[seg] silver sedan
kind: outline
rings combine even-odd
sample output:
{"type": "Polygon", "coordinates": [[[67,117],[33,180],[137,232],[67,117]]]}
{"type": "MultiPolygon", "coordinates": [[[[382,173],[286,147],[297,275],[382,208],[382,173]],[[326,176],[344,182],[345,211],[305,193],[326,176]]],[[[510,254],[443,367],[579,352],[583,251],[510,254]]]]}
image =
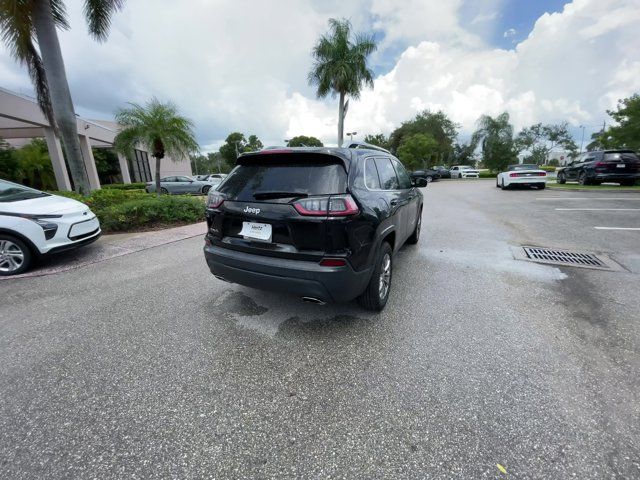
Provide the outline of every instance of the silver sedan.
{"type": "MultiPolygon", "coordinates": [[[[161,188],[161,193],[166,194],[199,194],[206,195],[211,188],[215,188],[221,181],[221,179],[213,179],[204,181],[196,180],[190,177],[184,176],[170,176],[168,177],[161,178],[160,184],[161,188]]],[[[148,182],[145,188],[148,193],[152,193],[156,191],[156,187],[155,182],[148,182]]]]}

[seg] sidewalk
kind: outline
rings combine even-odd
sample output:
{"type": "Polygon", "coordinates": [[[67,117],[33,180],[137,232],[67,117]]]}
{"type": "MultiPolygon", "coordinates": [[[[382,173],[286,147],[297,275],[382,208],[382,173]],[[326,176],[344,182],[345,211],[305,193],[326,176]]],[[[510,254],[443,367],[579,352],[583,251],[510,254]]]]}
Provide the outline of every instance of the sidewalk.
{"type": "Polygon", "coordinates": [[[104,235],[94,243],[76,250],[61,253],[46,259],[24,274],[5,277],[0,277],[0,281],[20,278],[50,275],[97,263],[113,258],[198,236],[203,236],[206,232],[206,222],[150,232],[115,234],[104,235]]]}

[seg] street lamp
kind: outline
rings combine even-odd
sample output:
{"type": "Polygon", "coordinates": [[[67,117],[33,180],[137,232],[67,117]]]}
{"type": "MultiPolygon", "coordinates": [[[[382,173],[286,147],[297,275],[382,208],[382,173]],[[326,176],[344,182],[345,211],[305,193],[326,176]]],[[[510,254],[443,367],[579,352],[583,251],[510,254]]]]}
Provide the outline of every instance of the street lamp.
{"type": "Polygon", "coordinates": [[[349,132],[345,134],[349,136],[350,136],[350,140],[353,141],[353,136],[358,134],[356,133],[358,132],[353,131],[355,132],[349,132]]]}
{"type": "Polygon", "coordinates": [[[582,153],[583,147],[584,137],[585,131],[585,127],[584,125],[580,125],[579,129],[580,127],[582,130],[582,136],[580,150],[580,154],[582,153]]]}

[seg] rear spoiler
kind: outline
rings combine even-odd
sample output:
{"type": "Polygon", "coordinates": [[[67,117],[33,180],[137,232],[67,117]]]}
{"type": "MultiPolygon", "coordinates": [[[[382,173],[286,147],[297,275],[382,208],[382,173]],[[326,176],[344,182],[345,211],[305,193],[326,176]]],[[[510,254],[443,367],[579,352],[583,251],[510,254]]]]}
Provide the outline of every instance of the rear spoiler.
{"type": "Polygon", "coordinates": [[[351,160],[351,156],[346,154],[341,150],[326,148],[283,148],[266,149],[255,152],[244,153],[239,156],[236,161],[236,165],[250,165],[289,162],[296,162],[303,163],[307,162],[314,163],[337,163],[342,164],[346,171],[349,171],[351,160]]]}

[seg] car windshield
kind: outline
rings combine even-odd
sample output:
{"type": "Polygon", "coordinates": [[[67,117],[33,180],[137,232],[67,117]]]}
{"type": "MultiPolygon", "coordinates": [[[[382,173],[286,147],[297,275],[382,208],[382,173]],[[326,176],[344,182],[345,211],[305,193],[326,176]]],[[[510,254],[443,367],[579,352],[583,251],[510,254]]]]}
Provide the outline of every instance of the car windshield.
{"type": "Polygon", "coordinates": [[[13,202],[49,196],[49,194],[14,183],[0,180],[0,202],[13,202]]]}
{"type": "Polygon", "coordinates": [[[538,166],[534,164],[521,164],[517,165],[510,165],[508,168],[509,171],[526,170],[537,170],[538,166]]]}
{"type": "Polygon", "coordinates": [[[472,167],[467,165],[463,165],[459,166],[459,169],[472,169],[472,167]]]}

